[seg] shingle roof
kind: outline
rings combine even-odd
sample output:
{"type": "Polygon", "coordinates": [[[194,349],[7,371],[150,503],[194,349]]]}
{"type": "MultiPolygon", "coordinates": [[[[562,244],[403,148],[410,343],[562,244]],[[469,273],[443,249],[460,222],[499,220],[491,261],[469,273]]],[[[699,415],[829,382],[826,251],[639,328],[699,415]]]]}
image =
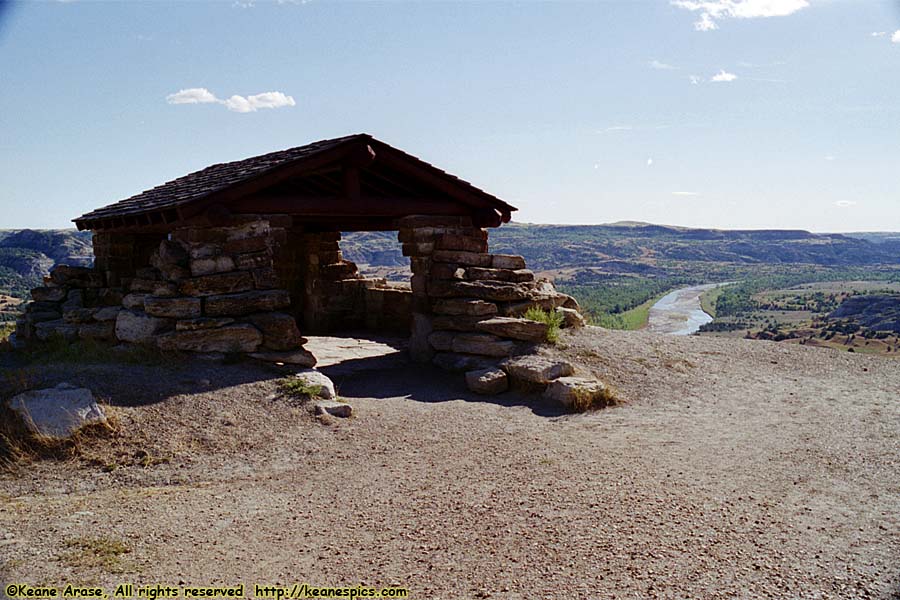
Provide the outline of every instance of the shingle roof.
{"type": "Polygon", "coordinates": [[[343,137],[319,141],[305,145],[232,162],[216,164],[173,180],[126,199],[91,211],[73,220],[81,227],[91,228],[90,222],[117,217],[132,216],[170,210],[201,199],[257,177],[280,167],[303,160],[345,144],[365,141],[389,148],[395,152],[440,176],[452,184],[460,186],[486,199],[506,213],[515,208],[467,182],[415,157],[376,140],[367,134],[356,134],[343,137]]]}

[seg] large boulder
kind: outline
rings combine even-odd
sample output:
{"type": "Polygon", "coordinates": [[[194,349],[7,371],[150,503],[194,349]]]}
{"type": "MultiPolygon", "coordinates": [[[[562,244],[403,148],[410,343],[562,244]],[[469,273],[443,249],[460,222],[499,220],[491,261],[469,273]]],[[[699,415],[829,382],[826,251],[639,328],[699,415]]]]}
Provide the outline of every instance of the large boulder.
{"type": "Polygon", "coordinates": [[[263,337],[260,331],[251,324],[236,324],[210,329],[204,329],[176,331],[161,335],[157,339],[157,346],[163,350],[176,350],[209,353],[219,352],[224,353],[254,353],[262,343],[263,337]]]}
{"type": "Polygon", "coordinates": [[[573,410],[585,410],[601,403],[606,403],[605,398],[607,393],[605,384],[597,380],[577,377],[561,377],[549,383],[543,394],[546,399],[558,402],[568,409],[573,410]]]}
{"type": "Polygon", "coordinates": [[[489,368],[470,371],[465,374],[466,383],[469,389],[475,393],[489,395],[499,394],[508,390],[509,384],[507,373],[497,368],[489,368]]]}
{"type": "Polygon", "coordinates": [[[288,291],[275,289],[277,290],[254,291],[232,294],[210,296],[206,298],[205,311],[208,316],[225,316],[246,315],[256,312],[277,310],[291,305],[288,291]]]}
{"type": "Polygon", "coordinates": [[[541,342],[546,341],[549,328],[549,324],[533,320],[523,318],[501,317],[495,317],[477,323],[475,327],[479,330],[503,337],[508,338],[532,342],[541,342]]]}
{"type": "Polygon", "coordinates": [[[99,423],[106,423],[106,418],[102,408],[98,405],[89,389],[80,388],[66,383],[62,383],[53,388],[29,391],[15,396],[9,401],[9,407],[21,417],[31,431],[36,434],[53,438],[68,438],[84,426],[99,423]]]}
{"type": "Polygon", "coordinates": [[[170,319],[154,317],[141,312],[126,310],[121,310],[116,318],[115,332],[116,338],[123,342],[138,343],[144,343],[151,342],[156,336],[165,331],[172,328],[174,322],[170,319]]]}
{"type": "Polygon", "coordinates": [[[574,367],[566,361],[550,359],[539,355],[524,355],[504,360],[499,366],[514,380],[522,383],[544,385],[558,378],[571,375],[574,371],[574,367]]]}
{"type": "Polygon", "coordinates": [[[311,369],[305,369],[295,374],[294,378],[299,380],[312,389],[319,390],[312,396],[328,400],[336,399],[337,395],[333,381],[328,377],[319,371],[311,369]]]}
{"type": "Polygon", "coordinates": [[[248,320],[261,330],[264,338],[263,347],[272,350],[289,350],[301,347],[306,341],[301,335],[293,315],[277,312],[264,312],[249,315],[248,320]]]}

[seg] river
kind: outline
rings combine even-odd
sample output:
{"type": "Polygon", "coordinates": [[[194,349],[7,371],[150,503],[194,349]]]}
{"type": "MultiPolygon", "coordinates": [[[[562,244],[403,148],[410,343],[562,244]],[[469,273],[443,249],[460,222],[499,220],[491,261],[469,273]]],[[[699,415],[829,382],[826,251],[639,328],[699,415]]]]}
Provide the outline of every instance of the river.
{"type": "Polygon", "coordinates": [[[647,330],[654,332],[675,335],[689,335],[696,332],[702,324],[711,322],[713,318],[701,309],[700,297],[704,291],[714,288],[722,284],[704,284],[675,290],[665,295],[650,308],[647,330]]]}

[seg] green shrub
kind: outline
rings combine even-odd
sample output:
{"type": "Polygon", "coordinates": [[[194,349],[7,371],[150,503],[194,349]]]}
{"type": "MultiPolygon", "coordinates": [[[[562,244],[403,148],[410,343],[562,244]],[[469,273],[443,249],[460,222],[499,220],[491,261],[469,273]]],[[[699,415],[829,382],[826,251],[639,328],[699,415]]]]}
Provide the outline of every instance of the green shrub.
{"type": "Polygon", "coordinates": [[[524,316],[524,318],[548,324],[548,329],[546,339],[547,342],[554,344],[559,341],[560,330],[564,320],[563,315],[555,311],[546,311],[537,307],[533,307],[528,309],[524,316]]]}
{"type": "Polygon", "coordinates": [[[278,386],[282,393],[296,398],[307,399],[320,396],[323,387],[319,385],[312,385],[300,378],[287,377],[282,379],[277,382],[278,386]]]}

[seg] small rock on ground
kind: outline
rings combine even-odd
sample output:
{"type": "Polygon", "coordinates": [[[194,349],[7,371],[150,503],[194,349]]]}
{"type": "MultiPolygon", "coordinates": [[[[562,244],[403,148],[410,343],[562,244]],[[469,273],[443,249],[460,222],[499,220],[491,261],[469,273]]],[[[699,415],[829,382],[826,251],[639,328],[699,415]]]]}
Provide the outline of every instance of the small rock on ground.
{"type": "Polygon", "coordinates": [[[485,369],[470,371],[465,374],[466,382],[469,389],[475,393],[489,395],[498,394],[507,391],[509,386],[508,378],[505,372],[500,369],[494,368],[485,369]]]}
{"type": "Polygon", "coordinates": [[[323,401],[321,402],[317,402],[314,406],[315,414],[318,415],[328,414],[337,417],[348,418],[352,416],[352,405],[335,401],[323,401]]]}

